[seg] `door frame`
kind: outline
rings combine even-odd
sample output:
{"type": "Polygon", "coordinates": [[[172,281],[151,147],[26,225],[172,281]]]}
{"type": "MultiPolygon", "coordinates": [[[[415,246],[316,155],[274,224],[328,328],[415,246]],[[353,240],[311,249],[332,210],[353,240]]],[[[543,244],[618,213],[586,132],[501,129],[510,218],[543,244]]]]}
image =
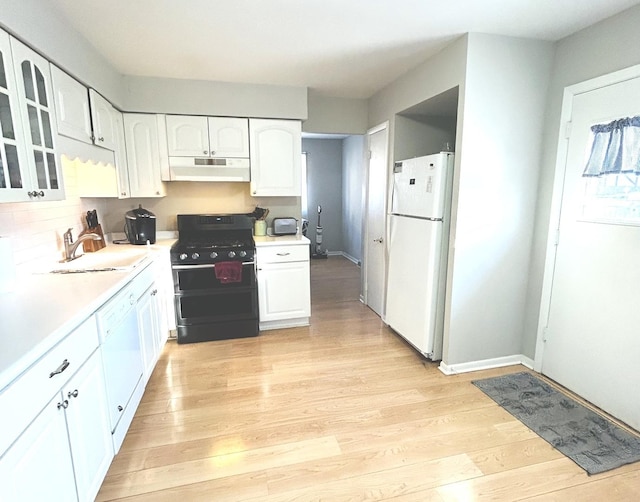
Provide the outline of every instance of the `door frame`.
{"type": "MultiPolygon", "coordinates": [[[[389,159],[389,122],[388,120],[367,130],[366,168],[364,173],[363,188],[363,204],[362,233],[363,237],[362,242],[362,257],[363,255],[361,286],[361,302],[368,306],[367,290],[368,292],[368,266],[369,244],[368,219],[369,199],[369,183],[371,152],[370,148],[372,135],[382,131],[386,129],[386,177],[384,185],[384,234],[386,240],[387,222],[387,202],[389,159]]],[[[385,241],[384,246],[382,278],[383,289],[385,288],[382,309],[384,315],[384,309],[386,293],[387,257],[386,248],[387,244],[385,241]]]]}
{"type": "Polygon", "coordinates": [[[557,241],[559,233],[568,151],[573,104],[574,98],[578,95],[629,80],[640,78],[640,64],[569,86],[564,89],[559,130],[552,198],[547,236],[547,244],[539,313],[536,346],[534,360],[534,371],[542,372],[545,336],[549,320],[556,260],[557,241]]]}

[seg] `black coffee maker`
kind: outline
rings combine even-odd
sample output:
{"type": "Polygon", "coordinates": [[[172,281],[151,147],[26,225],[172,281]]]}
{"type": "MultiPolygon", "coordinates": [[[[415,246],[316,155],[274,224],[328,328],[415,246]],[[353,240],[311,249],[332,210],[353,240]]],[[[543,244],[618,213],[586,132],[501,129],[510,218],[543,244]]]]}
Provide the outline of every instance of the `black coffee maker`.
{"type": "Polygon", "coordinates": [[[125,215],[125,233],[130,244],[139,245],[143,245],[147,243],[154,244],[156,240],[156,218],[154,214],[139,205],[139,208],[128,211],[125,215]]]}

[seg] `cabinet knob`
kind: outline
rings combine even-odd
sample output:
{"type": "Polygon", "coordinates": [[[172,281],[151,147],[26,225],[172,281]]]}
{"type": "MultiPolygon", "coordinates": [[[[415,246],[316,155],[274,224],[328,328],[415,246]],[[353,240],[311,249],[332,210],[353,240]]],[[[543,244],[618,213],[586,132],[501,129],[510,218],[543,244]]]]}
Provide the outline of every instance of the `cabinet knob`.
{"type": "Polygon", "coordinates": [[[217,152],[213,150],[210,152],[211,156],[214,156],[216,153],[217,152]]]}
{"type": "Polygon", "coordinates": [[[204,155],[207,155],[208,153],[207,149],[206,151],[205,149],[203,152],[204,155]]]}
{"type": "Polygon", "coordinates": [[[69,392],[68,393],[68,398],[75,398],[77,397],[79,393],[77,389],[74,390],[69,392]]]}
{"type": "Polygon", "coordinates": [[[120,413],[121,412],[125,409],[120,405],[118,405],[117,409],[120,413]]]}
{"type": "Polygon", "coordinates": [[[68,400],[64,400],[64,401],[60,403],[61,402],[57,403],[57,409],[64,409],[68,408],[69,403],[68,400]]]}
{"type": "Polygon", "coordinates": [[[98,141],[103,142],[104,142],[104,137],[100,137],[99,136],[98,141]]]}

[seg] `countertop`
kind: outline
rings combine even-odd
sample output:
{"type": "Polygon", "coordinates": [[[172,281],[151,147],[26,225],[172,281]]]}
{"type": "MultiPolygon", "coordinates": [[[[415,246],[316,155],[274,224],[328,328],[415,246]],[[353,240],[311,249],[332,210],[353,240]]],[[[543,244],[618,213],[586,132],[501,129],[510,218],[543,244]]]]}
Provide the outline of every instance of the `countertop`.
{"type": "Polygon", "coordinates": [[[310,241],[307,237],[299,235],[288,235],[278,236],[268,235],[266,236],[254,236],[254,240],[256,244],[256,247],[268,246],[285,245],[309,245],[310,241]]]}
{"type": "MultiPolygon", "coordinates": [[[[20,274],[12,291],[0,294],[0,391],[90,316],[148,265],[156,253],[169,248],[176,239],[167,239],[150,246],[117,245],[111,244],[91,255],[135,256],[140,258],[133,265],[125,269],[100,272],[60,274],[44,273],[39,269],[30,274],[20,274]]],[[[57,267],[56,262],[47,265],[51,270],[57,267]]]]}

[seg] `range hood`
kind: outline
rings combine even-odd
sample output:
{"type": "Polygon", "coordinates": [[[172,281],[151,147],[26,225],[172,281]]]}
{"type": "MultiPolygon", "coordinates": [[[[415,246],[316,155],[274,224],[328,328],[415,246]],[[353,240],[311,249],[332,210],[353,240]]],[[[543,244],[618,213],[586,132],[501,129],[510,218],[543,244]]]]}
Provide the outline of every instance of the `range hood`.
{"type": "Polygon", "coordinates": [[[223,182],[250,182],[250,160],[247,158],[221,158],[199,157],[173,157],[169,156],[169,169],[170,181],[200,181],[223,182]]]}

